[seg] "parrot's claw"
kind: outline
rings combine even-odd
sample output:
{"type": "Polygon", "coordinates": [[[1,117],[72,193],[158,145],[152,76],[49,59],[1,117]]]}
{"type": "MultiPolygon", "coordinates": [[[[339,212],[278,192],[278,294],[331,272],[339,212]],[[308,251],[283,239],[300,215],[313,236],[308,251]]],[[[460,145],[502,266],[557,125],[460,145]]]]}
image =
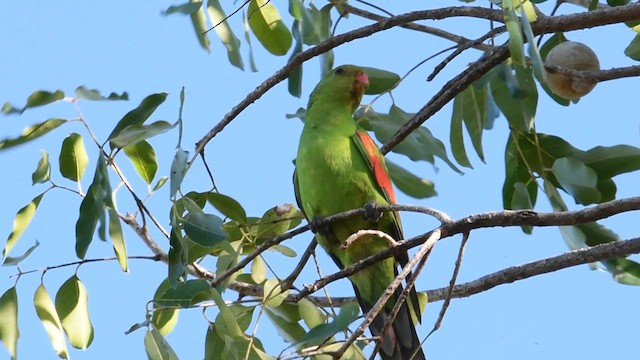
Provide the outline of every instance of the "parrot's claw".
{"type": "Polygon", "coordinates": [[[379,204],[374,201],[369,201],[363,206],[364,212],[364,218],[368,221],[375,223],[379,222],[383,215],[383,213],[380,209],[380,208],[379,204]]]}

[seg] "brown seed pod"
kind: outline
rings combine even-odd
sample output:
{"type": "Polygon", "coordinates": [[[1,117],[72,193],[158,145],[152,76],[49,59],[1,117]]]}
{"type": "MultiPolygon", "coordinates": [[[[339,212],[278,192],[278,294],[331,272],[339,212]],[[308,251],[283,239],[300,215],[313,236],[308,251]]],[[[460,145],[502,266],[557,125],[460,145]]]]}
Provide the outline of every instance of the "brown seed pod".
{"type": "MultiPolygon", "coordinates": [[[[586,45],[578,42],[566,41],[554,47],[548,54],[545,60],[545,65],[554,66],[575,70],[600,70],[600,66],[599,61],[594,51],[586,45]]],[[[598,81],[577,77],[573,77],[563,74],[556,74],[547,72],[548,85],[552,92],[564,98],[571,100],[577,100],[591,91],[595,86],[598,81]]]]}

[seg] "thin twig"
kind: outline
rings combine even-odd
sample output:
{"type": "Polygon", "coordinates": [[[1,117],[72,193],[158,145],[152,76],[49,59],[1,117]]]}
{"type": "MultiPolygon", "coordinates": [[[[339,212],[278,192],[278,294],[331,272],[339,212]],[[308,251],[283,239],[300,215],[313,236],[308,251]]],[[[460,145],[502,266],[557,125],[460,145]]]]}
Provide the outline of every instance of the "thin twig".
{"type": "MultiPolygon", "coordinates": [[[[412,271],[414,266],[426,259],[427,255],[431,250],[440,237],[436,235],[430,237],[420,248],[391,283],[365,316],[364,320],[341,347],[334,353],[334,358],[340,359],[347,349],[357,340],[359,336],[363,334],[378,314],[386,305],[389,299],[396,293],[396,289],[400,286],[404,280],[412,271]]],[[[381,334],[385,334],[384,330],[381,334]]]]}
{"type": "Polygon", "coordinates": [[[305,251],[302,255],[296,266],[292,271],[290,275],[286,277],[283,281],[283,286],[282,284],[283,290],[290,289],[297,278],[306,265],[309,259],[314,252],[317,244],[315,237],[310,243],[305,251]]]}
{"type": "MultiPolygon", "coordinates": [[[[384,327],[380,334],[385,334],[389,331],[401,308],[403,303],[404,303],[414,287],[418,277],[425,265],[427,260],[435,245],[435,244],[439,239],[441,234],[437,231],[434,231],[426,242],[424,246],[428,246],[427,243],[432,243],[429,249],[421,259],[413,273],[407,282],[407,286],[403,290],[399,298],[397,299],[395,304],[388,316],[384,327]]],[[[373,360],[375,356],[382,344],[382,341],[378,341],[376,344],[371,356],[369,360],[373,360]]],[[[417,309],[413,309],[415,314],[419,322],[420,308],[417,309]]]]}
{"type": "Polygon", "coordinates": [[[466,231],[463,236],[455,264],[454,271],[450,280],[446,298],[445,299],[437,319],[435,323],[433,328],[427,336],[427,338],[432,334],[439,329],[441,325],[451,300],[451,295],[456,283],[465,249],[469,238],[470,233],[466,231]]]}
{"type": "MultiPolygon", "coordinates": [[[[76,261],[45,267],[46,268],[27,270],[29,271],[20,271],[16,274],[10,276],[10,277],[22,276],[28,274],[40,272],[44,273],[50,270],[67,267],[87,264],[88,263],[101,262],[114,261],[119,259],[116,257],[107,257],[103,258],[84,259],[76,261]]],[[[136,259],[143,260],[162,261],[161,257],[156,255],[151,256],[127,256],[127,259],[130,260],[136,259]]]]}
{"type": "MultiPolygon", "coordinates": [[[[413,23],[409,23],[400,25],[400,27],[433,35],[449,40],[458,44],[469,44],[470,47],[484,51],[489,51],[493,47],[480,43],[476,43],[472,40],[437,28],[413,23]]],[[[386,17],[372,13],[368,11],[350,5],[347,3],[342,5],[342,7],[346,12],[365,18],[376,21],[381,21],[387,19],[386,17]]],[[[387,15],[391,16],[393,15],[389,14],[387,15]]]]}

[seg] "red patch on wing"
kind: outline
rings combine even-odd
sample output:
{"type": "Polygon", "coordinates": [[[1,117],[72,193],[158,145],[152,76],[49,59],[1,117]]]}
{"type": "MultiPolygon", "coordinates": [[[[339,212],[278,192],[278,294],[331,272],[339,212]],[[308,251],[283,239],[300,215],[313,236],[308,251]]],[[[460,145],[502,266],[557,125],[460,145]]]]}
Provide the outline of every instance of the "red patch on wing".
{"type": "Polygon", "coordinates": [[[389,175],[385,167],[382,162],[383,160],[382,155],[377,146],[369,135],[369,134],[363,131],[358,131],[356,134],[362,143],[366,153],[365,155],[373,170],[375,179],[378,185],[387,196],[390,203],[394,204],[396,203],[396,199],[389,175]]]}

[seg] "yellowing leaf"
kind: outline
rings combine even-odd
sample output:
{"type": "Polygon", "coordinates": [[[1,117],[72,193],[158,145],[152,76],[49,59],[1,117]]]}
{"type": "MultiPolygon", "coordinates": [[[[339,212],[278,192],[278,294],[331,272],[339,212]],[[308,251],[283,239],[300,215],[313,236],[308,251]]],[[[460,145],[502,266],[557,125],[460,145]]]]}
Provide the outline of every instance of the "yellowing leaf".
{"type": "Polygon", "coordinates": [[[16,243],[31,221],[42,198],[44,193],[34,198],[31,202],[24,207],[19,210],[16,215],[14,221],[13,229],[7,240],[5,247],[3,251],[3,258],[6,258],[9,252],[16,243]]]}
{"type": "Polygon", "coordinates": [[[85,349],[92,343],[94,335],[93,327],[90,320],[88,306],[88,294],[85,287],[77,276],[75,275],[63,283],[56,295],[55,302],[55,307],[61,321],[63,327],[72,346],[79,349],[85,349]]]}
{"type": "Polygon", "coordinates": [[[15,286],[5,292],[0,298],[0,324],[0,339],[5,345],[12,357],[12,360],[16,360],[17,345],[17,341],[19,337],[18,320],[17,318],[18,314],[18,300],[15,286]]]}
{"type": "Polygon", "coordinates": [[[254,34],[267,51],[275,55],[281,56],[286,54],[291,46],[293,41],[292,36],[288,28],[282,20],[277,10],[271,1],[267,0],[251,0],[249,4],[248,15],[248,20],[250,27],[254,34]]]}
{"type": "Polygon", "coordinates": [[[65,359],[69,358],[62,325],[53,302],[44,285],[45,284],[40,284],[35,293],[34,298],[34,304],[38,317],[42,323],[58,356],[65,359]]]}

